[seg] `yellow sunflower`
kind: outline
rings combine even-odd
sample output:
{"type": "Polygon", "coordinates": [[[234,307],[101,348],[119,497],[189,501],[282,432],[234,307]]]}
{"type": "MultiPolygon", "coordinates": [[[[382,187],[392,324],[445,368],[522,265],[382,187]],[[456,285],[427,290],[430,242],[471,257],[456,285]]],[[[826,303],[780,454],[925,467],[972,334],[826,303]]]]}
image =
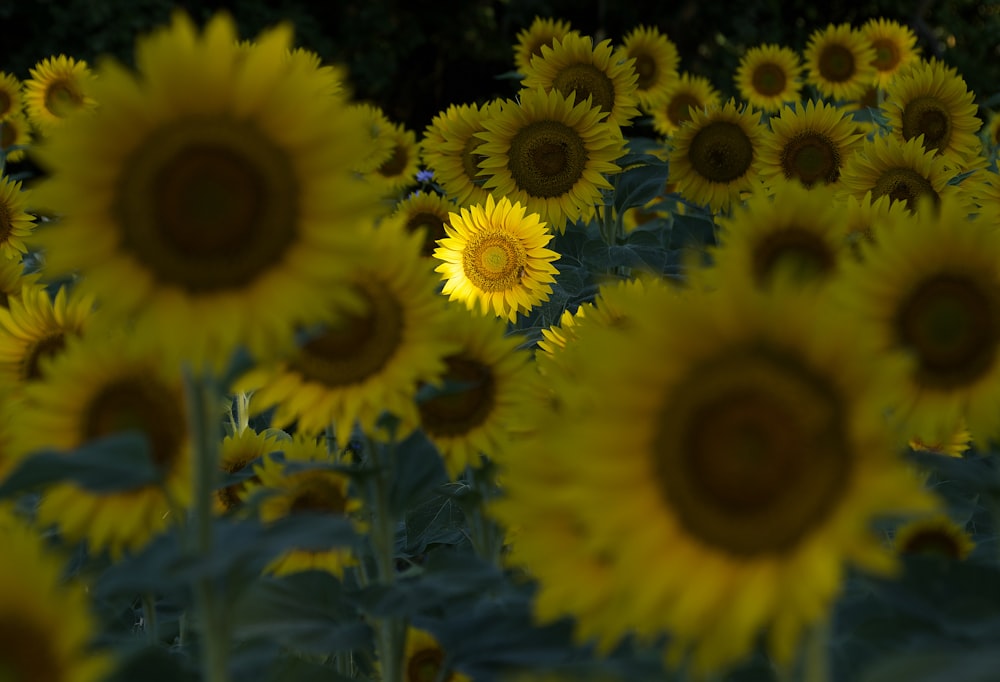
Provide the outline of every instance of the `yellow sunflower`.
{"type": "Polygon", "coordinates": [[[875,372],[882,360],[817,289],[808,294],[786,286],[762,292],[753,287],[733,287],[715,292],[691,291],[683,295],[627,298],[628,333],[609,327],[578,339],[578,351],[593,360],[563,385],[565,409],[544,428],[509,451],[502,461],[504,496],[490,507],[501,522],[518,530],[517,541],[536,535],[517,555],[539,582],[538,603],[548,603],[544,621],[571,614],[581,631],[597,632],[606,648],[631,633],[647,638],[669,633],[672,663],[689,652],[691,673],[703,675],[725,668],[749,654],[764,630],[772,657],[781,665],[791,660],[804,629],[827,615],[850,565],[882,573],[892,572],[896,562],[869,525],[875,517],[935,509],[937,505],[896,450],[876,397],[902,370],[897,364],[875,372]],[[534,522],[554,510],[577,527],[572,533],[534,522]],[[605,575],[593,585],[584,581],[597,565],[605,575]],[[563,595],[558,605],[545,596],[551,589],[563,595]],[[572,566],[589,569],[580,577],[572,566]]]}
{"type": "MultiPolygon", "coordinates": [[[[438,194],[418,191],[396,204],[393,217],[401,222],[407,232],[421,234],[423,238],[420,252],[421,256],[430,258],[437,247],[437,241],[447,236],[445,227],[449,222],[449,216],[458,207],[452,202],[438,194]]],[[[484,201],[489,195],[484,193],[484,201]]]]}
{"type": "Polygon", "coordinates": [[[895,76],[887,86],[881,108],[890,125],[892,134],[905,142],[922,136],[924,148],[946,159],[950,166],[962,169],[967,165],[966,158],[979,156],[980,143],[977,133],[983,122],[978,118],[974,96],[956,70],[935,59],[928,61],[921,60],[895,76]]]}
{"type": "Polygon", "coordinates": [[[766,44],[750,48],[741,58],[735,76],[736,85],[742,97],[753,106],[769,112],[778,112],[785,103],[799,101],[802,84],[802,62],[798,54],[790,48],[772,44],[766,44]]]}
{"type": "Polygon", "coordinates": [[[928,518],[911,521],[896,531],[894,538],[894,547],[900,555],[932,555],[959,561],[966,559],[975,547],[975,543],[965,529],[957,524],[945,515],[936,515],[928,518]]]}
{"type": "MultiPolygon", "coordinates": [[[[246,429],[239,433],[225,437],[221,445],[219,465],[222,472],[230,475],[244,470],[248,466],[283,448],[283,443],[277,436],[246,429]]],[[[242,506],[244,492],[248,486],[259,482],[259,477],[255,474],[245,481],[227,485],[217,489],[214,504],[215,513],[230,512],[242,506]]]]}
{"type": "Polygon", "coordinates": [[[650,105],[654,128],[657,132],[666,137],[673,135],[685,123],[691,120],[693,112],[722,107],[722,97],[707,78],[682,72],[664,95],[650,105]]]}
{"type": "Polygon", "coordinates": [[[532,58],[542,55],[542,46],[552,47],[554,41],[563,39],[573,31],[568,21],[536,16],[529,27],[518,32],[514,49],[514,58],[515,66],[522,75],[529,69],[532,58]]]}
{"type": "Polygon", "coordinates": [[[870,191],[860,198],[853,195],[842,197],[840,202],[842,234],[854,257],[860,260],[864,258],[865,251],[876,239],[882,225],[899,220],[904,213],[908,212],[906,201],[893,201],[889,195],[883,195],[874,199],[870,191]]]}
{"type": "Polygon", "coordinates": [[[909,447],[915,451],[936,453],[958,458],[962,457],[964,453],[970,449],[972,441],[972,436],[966,426],[964,419],[961,419],[957,427],[952,428],[951,434],[947,439],[936,442],[926,442],[918,437],[911,438],[908,443],[909,447]]]}
{"type": "Polygon", "coordinates": [[[594,45],[592,37],[571,33],[560,40],[555,38],[552,46],[542,46],[542,56],[533,58],[524,75],[522,86],[527,91],[538,89],[559,91],[565,98],[575,95],[575,102],[580,103],[590,99],[594,108],[600,109],[602,119],[618,127],[625,127],[639,114],[637,92],[638,76],[633,66],[634,62],[613,49],[610,39],[594,45]]]}
{"type": "Polygon", "coordinates": [[[905,202],[911,212],[916,211],[921,198],[930,199],[933,205],[937,205],[944,196],[956,193],[955,187],[948,184],[951,176],[944,159],[937,157],[934,152],[925,150],[921,138],[914,138],[904,143],[891,136],[881,136],[864,142],[844,164],[841,175],[841,187],[844,195],[852,195],[861,198],[870,192],[873,199],[888,195],[892,202],[905,202]]]}
{"type": "Polygon", "coordinates": [[[107,549],[115,560],[127,551],[136,551],[174,520],[172,512],[186,507],[191,495],[190,447],[183,387],[179,374],[159,354],[121,335],[92,336],[67,339],[66,350],[54,357],[42,377],[23,388],[24,399],[15,412],[18,429],[13,435],[12,452],[18,460],[42,449],[69,451],[102,437],[136,429],[148,438],[150,455],[161,481],[133,489],[105,493],[88,490],[71,483],[58,483],[45,490],[37,515],[42,524],[54,524],[70,542],[85,540],[94,554],[107,549]]]}
{"type": "Polygon", "coordinates": [[[471,682],[470,678],[452,669],[447,670],[447,675],[441,676],[448,656],[439,643],[429,632],[411,626],[407,628],[404,653],[403,668],[403,682],[471,682]]]}
{"type": "Polygon", "coordinates": [[[986,129],[988,143],[995,152],[1000,145],[1000,112],[993,112],[989,114],[989,120],[986,129]]]}
{"type": "Polygon", "coordinates": [[[782,179],[797,180],[807,187],[838,184],[845,162],[864,140],[849,114],[843,110],[823,102],[810,101],[803,105],[785,107],[778,116],[770,118],[770,130],[763,131],[758,162],[758,171],[765,184],[774,184],[782,179]]]}
{"type": "Polygon", "coordinates": [[[669,157],[669,182],[676,183],[677,191],[694,203],[707,206],[716,211],[726,211],[742,194],[753,190],[758,180],[753,170],[760,151],[763,128],[758,114],[746,108],[739,108],[731,99],[724,107],[693,112],[692,120],[684,125],[673,137],[674,148],[669,157]]]}
{"type": "Polygon", "coordinates": [[[0,513],[0,544],[4,549],[4,559],[0,564],[0,658],[4,681],[99,682],[107,678],[113,667],[111,656],[93,646],[99,634],[99,624],[93,615],[87,589],[83,583],[65,580],[65,562],[49,550],[37,529],[31,528],[8,512],[0,513]]]}
{"type": "Polygon", "coordinates": [[[139,40],[136,74],[110,60],[103,63],[94,89],[102,104],[96,114],[67,120],[38,151],[50,177],[36,190],[36,200],[62,217],[41,236],[49,274],[82,273],[79,285],[96,294],[106,312],[133,318],[136,336],[153,339],[196,368],[224,366],[238,344],[259,357],[291,345],[296,324],[314,321],[331,309],[330,299],[348,295],[338,283],[358,244],[357,226],[378,213],[377,194],[350,173],[368,150],[361,117],[336,96],[318,96],[327,86],[325,76],[284,55],[292,40],[287,25],[264,32],[247,52],[237,48],[235,24],[226,14],[215,15],[200,34],[188,16],[177,11],[170,26],[139,40]]]}
{"type": "Polygon", "coordinates": [[[488,314],[491,309],[499,317],[515,322],[519,314],[526,315],[539,303],[548,300],[558,271],[551,263],[561,257],[557,252],[545,248],[554,237],[536,213],[527,213],[523,206],[504,197],[497,202],[489,195],[485,205],[450,214],[450,225],[445,225],[447,237],[439,241],[440,246],[432,255],[443,262],[435,268],[445,282],[442,292],[452,300],[462,301],[470,311],[479,303],[482,314],[488,314]]]}
{"type": "Polygon", "coordinates": [[[364,175],[372,173],[382,165],[390,160],[393,155],[395,147],[394,125],[377,105],[369,103],[357,103],[350,105],[352,109],[362,117],[363,132],[367,144],[368,150],[366,154],[359,158],[355,159],[353,170],[364,175]]]}
{"type": "Polygon", "coordinates": [[[808,72],[807,82],[815,87],[823,97],[835,100],[850,100],[859,97],[875,80],[877,71],[873,63],[877,55],[871,44],[859,30],[846,23],[836,25],[830,24],[824,29],[818,29],[811,34],[804,53],[805,64],[808,72]]]}
{"type": "Polygon", "coordinates": [[[634,59],[634,69],[638,77],[636,93],[639,104],[646,111],[652,111],[652,104],[666,95],[669,89],[678,79],[679,56],[676,45],[667,36],[654,26],[637,26],[623,38],[622,46],[625,59],[634,59]]]}
{"type": "Polygon", "coordinates": [[[452,105],[434,117],[425,131],[421,144],[422,158],[426,166],[434,170],[435,178],[447,194],[461,206],[485,203],[488,191],[484,189],[479,164],[483,157],[478,152],[478,147],[484,142],[476,135],[485,131],[484,121],[499,113],[500,101],[495,101],[482,105],[452,105]]]}
{"type": "Polygon", "coordinates": [[[16,115],[12,114],[0,121],[0,152],[5,153],[7,161],[13,163],[21,161],[25,155],[25,147],[30,146],[32,139],[31,130],[27,120],[23,115],[16,115]],[[15,147],[22,147],[19,149],[12,149],[15,147]]]}
{"type": "Polygon", "coordinates": [[[0,175],[0,258],[20,260],[27,251],[24,240],[31,235],[35,227],[34,217],[25,211],[31,194],[30,190],[22,190],[22,183],[18,181],[13,181],[8,177],[0,175]]]}
{"type": "Polygon", "coordinates": [[[420,161],[420,149],[417,143],[415,132],[406,128],[403,124],[393,123],[386,134],[392,143],[390,155],[370,173],[365,176],[372,180],[374,185],[380,188],[382,194],[394,197],[408,186],[414,184],[420,161]]]}
{"type": "Polygon", "coordinates": [[[53,129],[60,126],[78,112],[92,110],[98,105],[91,92],[94,78],[86,62],[62,55],[44,59],[29,70],[31,78],[24,82],[24,96],[26,113],[33,125],[42,132],[47,134],[53,129]]]}
{"type": "Polygon", "coordinates": [[[9,309],[11,300],[20,296],[25,289],[38,286],[39,273],[25,273],[23,264],[18,261],[2,259],[0,263],[0,307],[9,309]]]}
{"type": "Polygon", "coordinates": [[[908,27],[904,26],[893,20],[879,17],[869,19],[860,29],[862,34],[871,44],[875,51],[875,57],[873,64],[876,70],[875,86],[885,88],[892,79],[894,75],[918,58],[920,50],[916,45],[917,41],[916,34],[908,27]]]}
{"type": "Polygon", "coordinates": [[[418,420],[414,400],[419,383],[431,381],[444,369],[443,357],[458,345],[450,340],[444,301],[438,293],[437,278],[419,254],[423,236],[405,232],[398,222],[385,223],[367,235],[364,256],[354,266],[343,285],[354,288],[364,307],[353,306],[334,317],[334,321],[312,333],[304,344],[286,360],[260,366],[238,380],[235,391],[254,391],[251,406],[256,413],[275,406],[272,424],[280,429],[296,421],[300,431],[316,434],[333,425],[338,440],[346,444],[356,423],[367,434],[377,436],[376,424],[385,412],[399,418],[398,438],[415,428],[418,420]]]}
{"type": "Polygon", "coordinates": [[[22,114],[24,104],[23,95],[23,90],[21,82],[12,74],[0,71],[0,121],[4,120],[11,116],[18,116],[22,114]]]}
{"type": "Polygon", "coordinates": [[[601,191],[612,187],[604,175],[621,171],[615,161],[625,153],[625,141],[617,127],[605,121],[600,110],[585,102],[574,102],[573,96],[566,98],[557,89],[547,93],[543,90],[523,91],[518,102],[506,100],[495,115],[484,121],[485,132],[475,134],[484,141],[476,150],[483,158],[480,163],[481,173],[486,179],[484,187],[491,193],[522,204],[528,213],[538,213],[551,229],[563,233],[568,223],[592,212],[594,207],[603,201],[601,191]]]}

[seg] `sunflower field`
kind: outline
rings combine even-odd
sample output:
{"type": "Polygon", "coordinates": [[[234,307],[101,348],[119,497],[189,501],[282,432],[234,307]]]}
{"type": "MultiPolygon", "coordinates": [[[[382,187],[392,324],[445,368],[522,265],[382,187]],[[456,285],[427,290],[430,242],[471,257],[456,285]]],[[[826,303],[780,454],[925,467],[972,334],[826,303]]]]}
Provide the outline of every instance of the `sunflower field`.
{"type": "MultiPolygon", "coordinates": [[[[332,40],[372,49],[339,54],[293,2],[285,20],[246,3],[259,29],[248,33],[238,11],[200,11],[144,0],[119,16],[112,1],[92,3],[90,20],[131,26],[74,51],[39,40],[33,55],[15,40],[0,79],[0,682],[996,682],[1000,676],[1000,117],[1000,11],[995,4],[952,3],[978,20],[939,25],[927,6],[909,22],[892,13],[824,22],[811,9],[785,21],[797,37],[778,39],[777,18],[760,7],[714,34],[683,28],[724,19],[725,11],[681,4],[669,17],[623,15],[590,31],[570,13],[499,14],[492,3],[464,3],[438,25],[401,29],[407,11],[353,5],[332,40]],[[454,100],[405,71],[419,54],[438,84],[463,49],[494,71],[454,100]],[[502,45],[475,40],[503,24],[502,45]]],[[[54,36],[75,23],[45,3],[0,11],[49,13],[54,36]]]]}

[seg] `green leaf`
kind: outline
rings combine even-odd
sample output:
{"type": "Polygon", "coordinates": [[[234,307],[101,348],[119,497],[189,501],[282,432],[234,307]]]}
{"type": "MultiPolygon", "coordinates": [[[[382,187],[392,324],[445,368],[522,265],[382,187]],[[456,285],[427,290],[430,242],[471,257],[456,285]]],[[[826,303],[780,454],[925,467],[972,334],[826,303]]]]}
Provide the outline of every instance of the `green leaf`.
{"type": "Polygon", "coordinates": [[[662,194],[666,183],[668,174],[666,164],[655,159],[656,163],[650,163],[629,168],[614,178],[615,189],[613,205],[619,216],[629,208],[643,206],[662,194]]]}
{"type": "Polygon", "coordinates": [[[118,663],[113,674],[105,682],[134,682],[139,679],[145,682],[197,682],[200,678],[193,668],[193,663],[180,654],[173,654],[165,649],[157,647],[143,647],[132,652],[118,651],[118,663]]]}

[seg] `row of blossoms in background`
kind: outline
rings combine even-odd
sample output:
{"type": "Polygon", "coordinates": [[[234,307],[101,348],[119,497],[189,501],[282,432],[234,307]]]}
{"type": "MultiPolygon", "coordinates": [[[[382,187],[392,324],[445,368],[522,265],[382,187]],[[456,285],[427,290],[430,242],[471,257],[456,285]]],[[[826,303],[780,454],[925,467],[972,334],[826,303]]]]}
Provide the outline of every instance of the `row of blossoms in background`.
{"type": "Polygon", "coordinates": [[[179,12],[170,24],[137,40],[134,69],[106,59],[95,69],[66,55],[40,62],[27,81],[0,78],[0,145],[7,171],[29,155],[41,169],[0,178],[0,373],[0,531],[9,547],[0,602],[0,669],[16,680],[252,679],[493,680],[574,679],[890,680],[986,666],[996,622],[998,475],[991,445],[1000,427],[1000,193],[995,122],[984,128],[964,79],[940,61],[921,58],[910,30],[888,19],[816,29],[803,53],[768,43],[747,50],[732,81],[741,98],[726,101],[707,80],[681,71],[677,47],[655,27],[638,26],[617,44],[575,32],[567,22],[540,18],[518,35],[508,97],[447,107],[417,136],[372,104],[352,101],[347,73],[296,47],[286,24],[243,42],[226,14],[200,28],[179,12]]]}

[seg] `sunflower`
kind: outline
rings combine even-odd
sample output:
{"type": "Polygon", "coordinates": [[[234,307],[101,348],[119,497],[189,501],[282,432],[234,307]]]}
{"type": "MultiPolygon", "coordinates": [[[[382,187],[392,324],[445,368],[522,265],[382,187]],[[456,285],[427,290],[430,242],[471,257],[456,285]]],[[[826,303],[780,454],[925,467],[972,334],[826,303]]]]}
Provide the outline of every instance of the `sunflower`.
{"type": "MultiPolygon", "coordinates": [[[[297,438],[280,443],[284,458],[280,460],[273,456],[266,457],[261,464],[253,466],[257,481],[250,479],[240,494],[241,500],[259,499],[259,515],[262,522],[271,523],[297,513],[315,513],[349,518],[361,508],[361,502],[349,495],[349,478],[341,472],[323,468],[288,470],[287,464],[315,463],[320,464],[333,462],[324,446],[307,439],[297,438]]],[[[265,572],[278,576],[312,570],[326,571],[340,578],[346,567],[356,564],[356,559],[349,548],[337,547],[328,550],[292,549],[275,559],[265,568],[265,572]]],[[[363,529],[363,524],[355,521],[354,526],[359,531],[363,529]]]]}
{"type": "Polygon", "coordinates": [[[676,183],[677,190],[691,202],[707,206],[716,211],[724,211],[745,192],[754,190],[756,178],[752,171],[760,151],[762,128],[758,115],[745,108],[738,108],[732,99],[724,107],[703,111],[693,112],[692,120],[684,125],[673,137],[674,148],[669,158],[670,182],[676,183]]]}
{"type": "Polygon", "coordinates": [[[462,301],[470,311],[479,303],[482,314],[488,314],[490,308],[499,317],[515,322],[518,314],[527,315],[535,306],[549,298],[557,270],[552,264],[561,255],[546,248],[553,236],[535,213],[527,213],[521,204],[504,197],[497,202],[489,195],[485,206],[475,206],[450,215],[450,225],[445,226],[447,237],[439,241],[440,246],[432,255],[443,262],[435,268],[445,282],[442,292],[452,300],[462,301]]]}
{"type": "Polygon", "coordinates": [[[31,78],[24,82],[24,96],[27,115],[36,128],[45,133],[61,125],[75,114],[81,111],[93,110],[97,104],[91,93],[94,77],[85,61],[61,55],[44,59],[29,70],[31,78]]]}
{"type": "Polygon", "coordinates": [[[398,222],[386,223],[366,236],[365,253],[348,275],[345,286],[353,287],[365,306],[353,306],[310,335],[301,348],[285,360],[255,368],[237,382],[236,391],[254,391],[251,405],[256,413],[275,406],[271,424],[279,429],[296,421],[300,432],[319,433],[333,425],[337,438],[346,443],[356,423],[369,435],[376,435],[376,423],[385,412],[399,418],[398,437],[415,428],[418,420],[414,400],[419,383],[431,381],[444,369],[443,357],[458,345],[450,340],[444,301],[437,292],[436,276],[419,255],[423,236],[406,232],[398,222]]]}
{"type": "Polygon", "coordinates": [[[811,34],[804,53],[805,63],[808,71],[807,82],[815,87],[822,96],[836,100],[850,100],[859,97],[869,85],[875,81],[877,71],[874,64],[877,55],[871,44],[859,30],[846,23],[836,25],[830,24],[824,29],[818,29],[811,34]]]}
{"type": "Polygon", "coordinates": [[[742,97],[753,106],[769,112],[778,112],[784,104],[791,101],[798,102],[802,86],[802,63],[798,54],[790,48],[772,44],[766,44],[751,48],[742,56],[735,76],[736,85],[742,97]]]}
{"type": "Polygon", "coordinates": [[[893,20],[879,17],[869,19],[860,29],[862,34],[871,44],[875,51],[875,57],[873,64],[876,70],[876,87],[885,88],[892,79],[894,75],[918,58],[920,50],[916,47],[917,39],[916,34],[908,27],[904,26],[893,20]]]}
{"type": "Polygon", "coordinates": [[[679,56],[676,45],[656,27],[637,26],[623,38],[622,46],[625,59],[634,59],[634,68],[638,77],[636,93],[639,104],[645,111],[652,111],[651,105],[666,95],[669,89],[678,79],[679,56]]]}
{"type": "Polygon", "coordinates": [[[235,26],[228,14],[215,15],[200,34],[189,17],[178,10],[170,25],[142,39],[137,46],[137,74],[110,60],[103,63],[94,89],[102,104],[94,115],[69,119],[38,152],[51,177],[36,189],[39,203],[63,216],[45,232],[46,268],[52,275],[80,271],[80,286],[96,294],[105,310],[117,317],[132,316],[137,336],[155,340],[195,368],[224,366],[239,343],[254,356],[266,356],[291,346],[295,325],[316,320],[331,308],[330,299],[348,295],[338,283],[358,244],[357,226],[378,214],[376,191],[350,174],[368,150],[361,117],[339,98],[321,94],[327,86],[326,76],[284,56],[292,39],[288,25],[267,31],[244,53],[237,47],[235,26]]]}
{"type": "Polygon", "coordinates": [[[848,113],[841,109],[822,102],[809,101],[804,105],[785,107],[778,116],[770,118],[770,129],[762,132],[761,149],[758,159],[758,170],[765,184],[773,184],[782,178],[797,180],[807,187],[838,184],[845,162],[863,141],[848,113]]]}
{"type": "Polygon", "coordinates": [[[362,118],[363,129],[368,150],[364,156],[355,160],[353,170],[364,175],[372,173],[382,165],[390,160],[393,155],[395,146],[394,125],[379,106],[369,103],[356,103],[350,105],[351,109],[359,114],[362,118]]]}
{"type": "Polygon", "coordinates": [[[420,149],[417,143],[415,132],[398,123],[392,123],[386,134],[391,141],[391,154],[371,172],[367,176],[374,184],[382,189],[382,193],[394,198],[402,190],[408,186],[414,184],[420,161],[420,149]]]}
{"type": "Polygon", "coordinates": [[[429,632],[411,626],[407,628],[406,635],[403,665],[403,682],[471,682],[470,678],[449,668],[447,676],[441,676],[448,656],[436,639],[429,632]]]}
{"type": "MultiPolygon", "coordinates": [[[[224,474],[231,475],[244,470],[249,466],[275,452],[282,450],[283,442],[275,435],[255,432],[249,428],[239,433],[226,436],[221,445],[219,467],[224,474]]],[[[255,475],[244,481],[217,488],[214,507],[217,513],[230,512],[241,507],[243,494],[247,486],[259,483],[259,477],[255,475]]]]}
{"type": "Polygon", "coordinates": [[[10,449],[17,460],[40,450],[70,451],[97,439],[131,430],[139,430],[148,440],[150,457],[160,476],[159,482],[132,489],[105,493],[91,491],[68,482],[54,484],[44,492],[37,516],[42,524],[54,524],[71,543],[86,539],[92,552],[107,550],[115,560],[127,551],[137,551],[173,520],[172,511],[185,508],[191,495],[191,459],[183,387],[179,376],[159,354],[120,334],[69,338],[65,349],[53,358],[40,379],[25,386],[23,403],[18,406],[14,419],[19,424],[10,449]]]}
{"type": "Polygon", "coordinates": [[[499,113],[500,101],[494,101],[483,105],[453,105],[433,118],[421,141],[421,152],[424,163],[435,172],[435,177],[446,193],[461,206],[484,203],[489,192],[482,187],[479,163],[484,157],[477,152],[483,141],[476,135],[485,131],[484,121],[499,113]]]}
{"type": "Polygon", "coordinates": [[[899,220],[908,210],[905,202],[893,201],[889,195],[883,195],[874,199],[870,191],[860,198],[853,195],[842,197],[840,202],[842,234],[854,257],[859,260],[863,260],[865,250],[875,241],[882,225],[899,220]]]}
{"type": "Polygon", "coordinates": [[[966,559],[975,547],[975,543],[965,529],[957,524],[945,515],[937,515],[912,521],[897,530],[894,539],[894,547],[900,555],[932,555],[960,561],[966,559]]]}
{"type": "Polygon", "coordinates": [[[951,434],[947,439],[936,442],[926,442],[918,437],[911,438],[908,443],[909,447],[914,451],[935,453],[957,458],[961,458],[965,452],[971,448],[972,436],[962,419],[957,427],[953,427],[951,434]]]}
{"type": "Polygon", "coordinates": [[[951,167],[965,168],[967,158],[978,156],[980,148],[977,132],[983,123],[978,117],[974,96],[956,70],[935,59],[929,61],[919,61],[894,77],[887,87],[881,108],[890,125],[893,135],[905,142],[922,136],[924,148],[946,159],[951,167]]]}
{"type": "Polygon", "coordinates": [[[0,258],[20,260],[27,251],[24,240],[31,235],[35,227],[34,217],[25,211],[31,193],[30,190],[22,190],[22,183],[0,175],[0,258]]]}
{"type": "Polygon", "coordinates": [[[545,89],[558,91],[567,98],[574,94],[577,104],[589,99],[593,107],[602,111],[601,118],[618,127],[625,127],[639,114],[637,92],[638,75],[633,67],[634,62],[614,50],[609,39],[594,45],[592,37],[571,33],[560,39],[555,39],[552,46],[543,46],[541,56],[532,59],[522,81],[523,90],[545,89]]]}
{"type": "Polygon", "coordinates": [[[562,40],[568,35],[573,32],[568,21],[536,16],[529,27],[518,32],[517,41],[514,47],[514,58],[515,66],[522,75],[528,71],[532,59],[537,56],[541,56],[543,46],[552,47],[554,40],[562,40]]]}
{"type": "Polygon", "coordinates": [[[484,121],[485,132],[475,134],[483,141],[476,152],[484,157],[479,164],[486,179],[484,187],[491,193],[522,204],[528,213],[538,213],[551,229],[563,233],[569,221],[575,221],[592,211],[594,206],[603,201],[601,191],[612,187],[603,174],[620,172],[620,167],[614,162],[625,153],[625,141],[617,127],[603,120],[601,111],[585,102],[575,102],[572,95],[566,98],[557,89],[547,93],[543,90],[523,91],[518,102],[506,100],[495,115],[484,121]]]}
{"type": "Polygon", "coordinates": [[[24,103],[23,98],[23,90],[21,82],[12,74],[0,71],[0,121],[4,120],[11,116],[18,116],[22,114],[23,107],[24,103]]]}
{"type": "Polygon", "coordinates": [[[989,119],[986,128],[986,133],[987,141],[990,146],[995,152],[1000,145],[1000,112],[993,112],[989,114],[989,119]]]}
{"type": "Polygon", "coordinates": [[[445,227],[449,222],[449,216],[456,208],[455,204],[438,194],[417,191],[398,203],[395,208],[393,218],[400,221],[407,232],[414,233],[420,233],[422,238],[421,256],[430,258],[437,247],[437,241],[447,236],[445,227]]]}
{"type": "Polygon", "coordinates": [[[113,666],[110,656],[92,646],[99,633],[99,625],[92,613],[86,586],[79,582],[65,580],[65,561],[50,551],[36,529],[28,527],[18,518],[4,511],[0,516],[0,544],[4,549],[4,561],[0,562],[0,658],[4,679],[13,682],[32,680],[51,682],[98,682],[107,678],[113,666]]]}
{"type": "Polygon", "coordinates": [[[30,127],[26,118],[22,115],[13,114],[0,121],[0,153],[5,153],[7,161],[13,163],[21,161],[25,155],[25,148],[31,144],[32,136],[30,127]],[[11,149],[15,147],[22,147],[17,149],[11,149]]]}
{"type": "Polygon", "coordinates": [[[693,112],[722,107],[721,96],[707,78],[682,72],[678,78],[656,102],[651,103],[650,110],[652,114],[654,129],[663,136],[669,137],[679,130],[683,124],[691,120],[693,112]]]}
{"type": "Polygon", "coordinates": [[[23,264],[19,261],[0,259],[0,307],[9,309],[12,299],[19,298],[24,290],[38,286],[39,273],[25,273],[23,264]]]}
{"type": "Polygon", "coordinates": [[[898,376],[898,365],[875,372],[882,359],[851,332],[846,318],[817,290],[805,293],[781,286],[764,293],[752,287],[733,287],[715,292],[692,291],[683,296],[630,297],[627,302],[628,334],[610,327],[578,340],[578,352],[591,358],[571,380],[553,387],[564,391],[565,411],[503,458],[504,496],[490,507],[501,523],[519,529],[517,539],[537,535],[518,555],[539,583],[538,603],[549,603],[543,619],[575,615],[578,630],[599,633],[604,647],[630,634],[648,638],[669,632],[672,662],[687,652],[695,675],[722,669],[750,653],[760,632],[766,630],[771,654],[779,663],[788,664],[804,629],[827,614],[850,564],[882,573],[891,572],[896,563],[869,525],[876,516],[934,509],[936,504],[895,449],[893,436],[877,407],[881,390],[898,376]],[[554,510],[578,527],[571,534],[536,521],[554,510]],[[595,565],[605,574],[595,583],[585,582],[595,565]],[[559,609],[546,595],[552,589],[564,595],[559,609]],[[589,570],[580,577],[572,567],[580,564],[589,570]]]}
{"type": "Polygon", "coordinates": [[[915,138],[903,143],[893,137],[881,136],[864,142],[845,163],[841,175],[841,187],[845,195],[853,195],[859,198],[870,192],[873,199],[888,195],[892,202],[905,202],[911,212],[916,211],[921,198],[927,198],[936,206],[945,195],[954,194],[958,190],[948,184],[950,177],[946,162],[932,151],[925,150],[921,138],[915,138]]]}

